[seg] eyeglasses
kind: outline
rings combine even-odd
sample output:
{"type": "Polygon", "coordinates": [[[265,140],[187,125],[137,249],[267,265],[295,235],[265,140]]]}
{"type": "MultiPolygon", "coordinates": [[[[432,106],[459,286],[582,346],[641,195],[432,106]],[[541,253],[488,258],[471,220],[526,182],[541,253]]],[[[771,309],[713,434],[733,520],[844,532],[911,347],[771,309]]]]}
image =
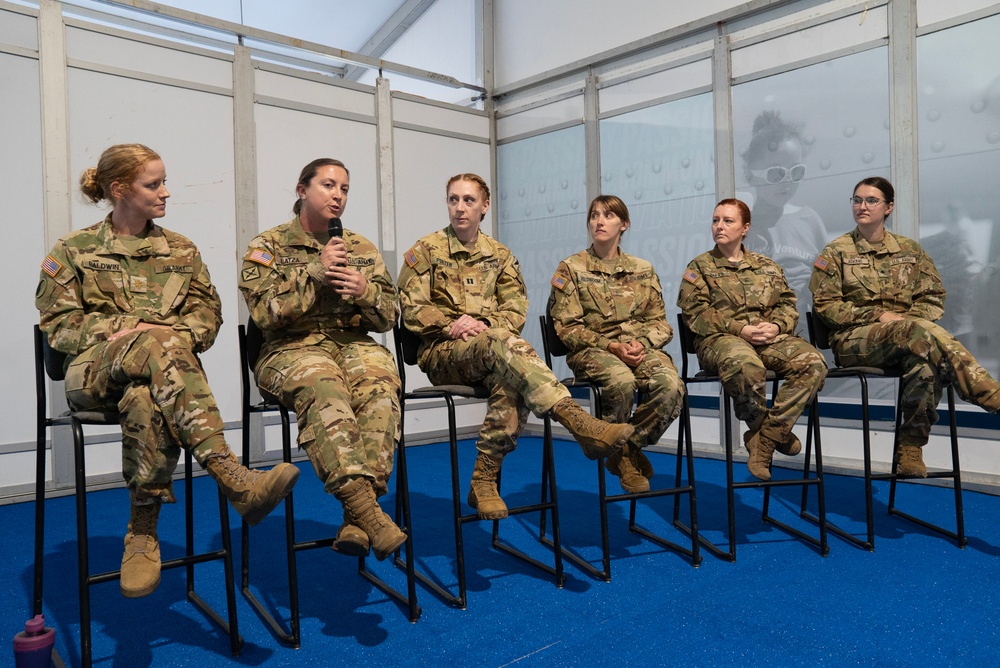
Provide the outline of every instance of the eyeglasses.
{"type": "Polygon", "coordinates": [[[858,196],[854,196],[850,198],[850,200],[854,207],[858,207],[862,205],[862,203],[866,204],[870,207],[873,207],[879,204],[879,203],[886,202],[886,200],[877,198],[872,196],[863,198],[858,196]]]}
{"type": "Polygon", "coordinates": [[[750,169],[749,173],[759,179],[763,179],[767,184],[778,184],[785,180],[786,176],[790,182],[797,183],[804,178],[806,170],[806,166],[800,163],[789,167],[778,165],[773,166],[763,169],[750,169]]]}

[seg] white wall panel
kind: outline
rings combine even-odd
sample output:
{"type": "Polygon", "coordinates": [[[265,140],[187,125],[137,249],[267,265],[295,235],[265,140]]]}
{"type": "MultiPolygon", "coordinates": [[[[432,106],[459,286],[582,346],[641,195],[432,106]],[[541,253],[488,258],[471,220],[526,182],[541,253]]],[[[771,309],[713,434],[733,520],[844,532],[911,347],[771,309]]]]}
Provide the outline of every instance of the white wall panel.
{"type": "Polygon", "coordinates": [[[680,94],[701,87],[712,85],[712,63],[710,58],[698,61],[622,83],[602,88],[600,92],[600,110],[602,114],[640,104],[680,94]]]}
{"type": "Polygon", "coordinates": [[[7,44],[37,51],[38,46],[37,33],[37,18],[7,11],[0,10],[0,44],[7,44]]]}
{"type": "Polygon", "coordinates": [[[584,116],[583,101],[583,95],[574,97],[531,109],[497,119],[497,139],[501,140],[524,134],[535,133],[553,127],[575,122],[582,124],[584,116]]]}
{"type": "Polygon", "coordinates": [[[292,102],[330,108],[370,117],[374,120],[374,88],[369,91],[356,90],[348,87],[338,86],[256,68],[254,76],[255,95],[259,96],[280,98],[292,102]]]}
{"type": "Polygon", "coordinates": [[[343,161],[350,172],[351,183],[348,204],[343,217],[344,226],[361,234],[378,244],[375,133],[375,126],[367,124],[288,109],[259,105],[254,109],[257,134],[257,162],[259,230],[264,231],[293,218],[292,207],[296,199],[295,187],[302,168],[316,158],[333,158],[343,161]]]}
{"type": "Polygon", "coordinates": [[[76,60],[110,67],[123,68],[157,76],[183,80],[229,90],[232,86],[232,64],[227,59],[204,56],[75,27],[66,26],[66,42],[67,58],[71,61],[76,60]]]}
{"type": "MultiPolygon", "coordinates": [[[[6,100],[18,100],[18,104],[0,103],[0,179],[4,194],[4,231],[8,241],[4,258],[4,286],[0,293],[0,309],[6,322],[0,329],[0,354],[4,359],[5,392],[0,405],[0,422],[3,426],[2,443],[25,442],[34,439],[34,379],[32,325],[39,321],[34,305],[34,293],[38,282],[40,262],[47,252],[44,239],[40,109],[39,100],[39,69],[37,60],[0,54],[0,94],[6,100]]],[[[34,20],[20,27],[33,26],[34,20]]]]}
{"type": "Polygon", "coordinates": [[[419,125],[444,131],[478,137],[489,140],[489,118],[481,113],[476,113],[426,104],[396,97],[393,100],[393,123],[403,123],[419,125]]]}
{"type": "Polygon", "coordinates": [[[917,18],[918,26],[923,27],[938,22],[982,10],[995,10],[998,4],[989,0],[949,0],[945,3],[941,0],[917,0],[917,18]]]}

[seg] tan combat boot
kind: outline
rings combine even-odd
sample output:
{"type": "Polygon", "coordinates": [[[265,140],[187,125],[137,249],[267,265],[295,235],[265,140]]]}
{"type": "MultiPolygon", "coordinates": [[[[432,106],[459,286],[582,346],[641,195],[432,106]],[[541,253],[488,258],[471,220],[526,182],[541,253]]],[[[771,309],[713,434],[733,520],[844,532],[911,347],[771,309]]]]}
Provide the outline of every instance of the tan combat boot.
{"type": "Polygon", "coordinates": [[[914,445],[906,445],[900,444],[898,447],[899,458],[897,472],[898,475],[912,476],[926,478],[927,476],[927,469],[922,458],[922,447],[914,445]]]}
{"type": "Polygon", "coordinates": [[[497,482],[502,462],[502,458],[491,456],[479,451],[474,469],[470,489],[467,500],[470,506],[477,510],[477,515],[480,519],[489,520],[498,520],[508,517],[508,510],[497,489],[497,482]]]}
{"type": "Polygon", "coordinates": [[[345,522],[349,520],[350,524],[361,529],[367,536],[377,559],[381,561],[394,552],[406,541],[406,535],[379,506],[370,479],[363,477],[357,477],[340,487],[335,494],[344,506],[345,514],[345,522]]]}
{"type": "Polygon", "coordinates": [[[619,478],[622,488],[627,492],[636,493],[649,491],[650,487],[648,479],[642,475],[631,459],[631,443],[624,448],[618,450],[605,459],[605,467],[614,475],[619,478]]]}
{"type": "Polygon", "coordinates": [[[793,433],[789,433],[788,439],[783,442],[779,442],[775,444],[775,449],[780,453],[787,456],[793,456],[798,455],[801,451],[801,442],[793,433]]]}
{"type": "Polygon", "coordinates": [[[759,432],[752,434],[746,442],[746,446],[749,452],[749,457],[747,463],[747,468],[752,475],[762,481],[770,481],[771,477],[771,464],[776,444],[759,432]]]}
{"type": "Polygon", "coordinates": [[[626,446],[627,456],[631,460],[632,464],[639,472],[642,476],[648,480],[652,478],[654,474],[654,470],[650,461],[643,451],[642,448],[630,441],[626,446]]]}
{"type": "Polygon", "coordinates": [[[216,455],[207,460],[205,467],[233,506],[250,526],[258,524],[287,496],[294,486],[299,475],[299,471],[293,464],[281,463],[270,470],[251,470],[241,465],[231,451],[224,455],[216,455]]]}
{"type": "Polygon", "coordinates": [[[138,505],[132,501],[128,529],[124,541],[125,548],[121,566],[120,589],[123,596],[129,598],[137,598],[149,595],[156,589],[160,582],[161,560],[157,533],[156,529],[160,505],[159,501],[144,505],[138,505]]]}
{"type": "Polygon", "coordinates": [[[331,546],[334,551],[351,556],[368,556],[370,549],[370,541],[368,535],[358,526],[352,523],[347,510],[345,508],[343,522],[338,531],[335,539],[331,546]]]}
{"type": "Polygon", "coordinates": [[[588,458],[593,460],[608,456],[623,446],[625,442],[634,432],[634,426],[627,424],[611,424],[593,417],[570,398],[566,397],[555,404],[550,411],[552,416],[575,437],[588,458]]]}

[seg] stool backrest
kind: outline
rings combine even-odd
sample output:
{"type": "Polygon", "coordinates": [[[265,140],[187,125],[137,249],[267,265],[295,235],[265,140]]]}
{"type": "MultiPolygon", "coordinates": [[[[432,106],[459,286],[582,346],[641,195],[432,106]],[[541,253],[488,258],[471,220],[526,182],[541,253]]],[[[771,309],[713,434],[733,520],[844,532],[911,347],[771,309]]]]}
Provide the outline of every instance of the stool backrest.
{"type": "Polygon", "coordinates": [[[545,315],[539,317],[540,328],[542,334],[543,348],[547,365],[551,367],[552,362],[551,357],[563,357],[569,354],[569,350],[558,336],[554,324],[554,320],[551,315],[549,306],[547,304],[545,315]]]}
{"type": "Polygon", "coordinates": [[[818,315],[814,309],[806,313],[807,325],[809,331],[810,341],[816,348],[823,350],[831,348],[829,337],[830,332],[828,327],[819,315],[818,315]]]}
{"type": "Polygon", "coordinates": [[[253,371],[259,358],[264,342],[264,335],[262,331],[256,324],[252,317],[249,317],[246,327],[246,358],[247,364],[251,372],[253,371]]]}
{"type": "Polygon", "coordinates": [[[34,325],[35,339],[36,367],[40,360],[47,376],[54,381],[61,381],[65,380],[65,374],[64,367],[68,355],[52,348],[46,335],[42,333],[39,326],[34,325]]]}
{"type": "Polygon", "coordinates": [[[396,325],[395,334],[404,363],[413,366],[417,365],[419,349],[421,344],[421,340],[420,336],[408,329],[405,325],[400,323],[396,325]]]}

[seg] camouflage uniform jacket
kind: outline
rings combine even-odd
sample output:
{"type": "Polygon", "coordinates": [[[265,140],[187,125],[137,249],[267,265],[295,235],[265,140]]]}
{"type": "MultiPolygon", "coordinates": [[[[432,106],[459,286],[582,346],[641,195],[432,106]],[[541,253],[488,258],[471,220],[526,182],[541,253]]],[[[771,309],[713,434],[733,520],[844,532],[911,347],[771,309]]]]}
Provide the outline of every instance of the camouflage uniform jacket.
{"type": "Polygon", "coordinates": [[[123,241],[113,232],[110,214],[100,223],[72,233],[59,240],[44,261],[36,294],[36,306],[40,312],[40,325],[55,349],[75,357],[116,332],[145,323],[169,326],[187,340],[195,353],[207,350],[214,342],[222,321],[220,298],[210,279],[209,272],[194,243],[149,221],[145,238],[123,241]]]}
{"type": "Polygon", "coordinates": [[[781,267],[767,256],[747,251],[744,246],[744,258],[738,263],[732,263],[716,248],[700,255],[690,262],[682,278],[677,304],[683,312],[688,325],[696,336],[696,347],[700,350],[703,343],[715,335],[724,334],[739,336],[743,326],[769,321],[779,327],[779,341],[782,335],[793,334],[798,321],[795,295],[786,282],[781,267]]]}
{"type": "Polygon", "coordinates": [[[344,228],[343,237],[348,253],[348,265],[362,273],[368,282],[365,291],[360,297],[342,297],[324,283],[326,268],[320,259],[323,246],[303,229],[298,216],[293,220],[264,232],[252,240],[243,258],[239,285],[255,322],[265,334],[265,344],[261,352],[261,361],[274,350],[312,345],[343,332],[365,335],[370,331],[383,332],[390,330],[398,318],[397,291],[377,249],[367,238],[344,228]]]}
{"type": "Polygon", "coordinates": [[[648,349],[659,349],[671,340],[673,332],[666,320],[661,284],[650,262],[620,252],[617,259],[606,261],[595,255],[592,247],[572,256],[560,263],[551,281],[550,310],[558,336],[572,353],[589,348],[607,349],[611,343],[638,340],[648,349]]]}
{"type": "Polygon", "coordinates": [[[815,262],[810,284],[813,295],[815,310],[831,329],[831,343],[835,345],[847,338],[852,327],[876,323],[882,313],[889,312],[934,321],[944,314],[945,291],[938,272],[932,260],[914,240],[886,232],[882,245],[875,248],[856,229],[835,239],[826,246],[815,262]]]}

